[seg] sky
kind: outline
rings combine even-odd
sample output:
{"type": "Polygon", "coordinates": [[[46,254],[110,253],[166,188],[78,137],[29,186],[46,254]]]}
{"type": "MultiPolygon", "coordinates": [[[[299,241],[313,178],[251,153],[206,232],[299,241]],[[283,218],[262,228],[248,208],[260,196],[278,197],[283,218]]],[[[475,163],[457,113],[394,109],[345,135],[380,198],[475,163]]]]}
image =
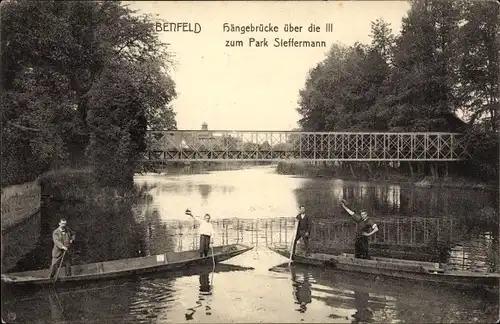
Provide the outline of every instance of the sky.
{"type": "Polygon", "coordinates": [[[160,40],[170,44],[169,50],[174,56],[175,64],[171,72],[178,96],[172,103],[176,116],[178,130],[199,130],[205,121],[211,130],[291,130],[298,127],[298,121],[301,117],[297,112],[300,89],[304,87],[308,72],[324,59],[331,45],[335,43],[351,45],[356,42],[369,43],[371,22],[381,18],[390,23],[394,33],[399,33],[402,19],[410,7],[407,1],[374,1],[262,2],[219,1],[211,2],[177,2],[133,1],[124,3],[141,13],[150,14],[159,21],[197,23],[201,26],[201,33],[158,31],[160,40]],[[260,24],[278,26],[278,33],[241,33],[223,32],[224,23],[239,25],[260,24]],[[273,41],[276,37],[299,40],[324,40],[327,48],[273,47],[273,41]],[[268,40],[269,47],[249,47],[248,41],[251,37],[268,40]],[[301,32],[284,32],[285,23],[303,27],[301,32]],[[226,40],[242,40],[245,47],[226,47],[226,40]],[[306,30],[312,23],[321,27],[320,32],[311,33],[306,30]],[[333,23],[333,32],[326,32],[326,23],[333,23]]]}

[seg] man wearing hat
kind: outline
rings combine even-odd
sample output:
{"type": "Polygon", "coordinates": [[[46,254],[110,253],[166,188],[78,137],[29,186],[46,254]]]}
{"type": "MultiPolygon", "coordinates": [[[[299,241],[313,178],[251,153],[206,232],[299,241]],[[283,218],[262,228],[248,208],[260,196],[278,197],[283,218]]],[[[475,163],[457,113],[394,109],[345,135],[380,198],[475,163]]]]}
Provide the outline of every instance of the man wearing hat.
{"type": "Polygon", "coordinates": [[[370,220],[369,220],[367,212],[363,209],[360,213],[360,215],[356,215],[356,213],[348,208],[346,200],[342,199],[341,204],[344,209],[353,219],[357,224],[357,229],[355,245],[355,257],[365,259],[371,259],[368,254],[369,246],[369,237],[378,231],[377,225],[370,220]]]}
{"type": "Polygon", "coordinates": [[[50,268],[50,276],[51,278],[55,276],[60,263],[64,263],[65,268],[66,276],[71,276],[71,256],[69,252],[70,245],[74,242],[75,238],[75,234],[67,225],[67,221],[64,219],[60,219],[59,223],[59,227],[53,231],[53,238],[54,246],[52,252],[52,262],[50,268]]]}

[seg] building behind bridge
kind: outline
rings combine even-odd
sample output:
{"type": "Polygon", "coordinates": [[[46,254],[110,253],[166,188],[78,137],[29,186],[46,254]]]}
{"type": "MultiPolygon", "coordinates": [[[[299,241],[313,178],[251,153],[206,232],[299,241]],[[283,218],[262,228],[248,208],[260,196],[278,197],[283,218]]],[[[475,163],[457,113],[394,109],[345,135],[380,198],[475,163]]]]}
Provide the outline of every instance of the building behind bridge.
{"type": "MultiPolygon", "coordinates": [[[[212,148],[213,151],[218,149],[223,150],[227,148],[232,149],[239,149],[243,143],[242,139],[236,136],[232,136],[231,134],[213,132],[208,129],[208,125],[205,121],[201,126],[201,131],[187,131],[179,133],[170,133],[175,136],[168,136],[168,140],[159,137],[151,139],[153,143],[152,147],[160,149],[176,149],[181,148],[185,150],[200,150],[212,148]]],[[[154,134],[153,137],[157,137],[154,134]]]]}

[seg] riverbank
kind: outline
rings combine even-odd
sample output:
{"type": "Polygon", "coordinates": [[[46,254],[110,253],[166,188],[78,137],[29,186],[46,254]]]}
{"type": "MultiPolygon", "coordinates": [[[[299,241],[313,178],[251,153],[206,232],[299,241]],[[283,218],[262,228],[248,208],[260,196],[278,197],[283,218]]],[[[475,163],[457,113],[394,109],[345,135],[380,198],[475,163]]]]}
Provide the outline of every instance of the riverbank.
{"type": "Polygon", "coordinates": [[[116,199],[126,198],[132,194],[130,188],[112,187],[102,187],[98,185],[95,175],[90,167],[84,168],[73,168],[61,169],[48,172],[41,176],[39,180],[42,192],[42,198],[49,198],[58,201],[74,201],[78,202],[89,201],[105,200],[109,198],[116,199]]]}
{"type": "Polygon", "coordinates": [[[42,190],[42,196],[55,200],[70,200],[80,201],[96,194],[95,178],[91,168],[85,168],[71,169],[63,169],[47,172],[39,178],[42,190]]]}
{"type": "Polygon", "coordinates": [[[242,170],[250,167],[261,166],[269,166],[277,163],[271,161],[267,162],[258,161],[254,162],[222,161],[215,161],[211,162],[203,161],[200,162],[194,161],[192,162],[171,162],[158,166],[151,166],[141,169],[140,172],[145,173],[176,174],[203,173],[213,171],[227,171],[242,170]]]}
{"type": "Polygon", "coordinates": [[[360,181],[366,181],[384,183],[410,184],[418,187],[431,188],[446,188],[469,189],[494,191],[499,189],[495,182],[488,183],[463,177],[455,176],[434,177],[425,175],[415,175],[411,176],[404,173],[396,168],[388,167],[381,169],[372,169],[349,167],[319,163],[293,162],[279,162],[276,169],[278,174],[326,178],[335,178],[345,180],[360,181]]]}
{"type": "MultiPolygon", "coordinates": [[[[411,177],[394,168],[375,169],[365,172],[357,168],[341,168],[337,166],[300,162],[279,162],[276,167],[277,173],[283,175],[294,175],[307,177],[334,178],[357,181],[366,181],[382,183],[410,184],[419,187],[430,188],[435,187],[444,188],[472,189],[493,191],[499,188],[493,183],[487,183],[456,176],[435,178],[428,176],[417,176],[411,177]]],[[[80,168],[76,169],[63,169],[46,173],[37,180],[41,185],[42,196],[57,200],[69,200],[82,201],[90,199],[123,198],[123,194],[130,194],[130,189],[121,192],[120,188],[103,188],[96,185],[95,177],[91,168],[80,168]]],[[[260,165],[271,165],[271,163],[262,164],[250,163],[233,163],[229,162],[217,163],[195,163],[187,165],[173,165],[154,172],[169,175],[203,173],[217,171],[241,170],[250,167],[260,165]]]]}
{"type": "MultiPolygon", "coordinates": [[[[53,200],[78,201],[99,200],[110,198],[119,199],[132,195],[134,188],[129,188],[125,190],[121,188],[99,187],[96,182],[95,177],[91,168],[79,168],[75,169],[69,168],[52,171],[44,174],[39,179],[43,197],[47,197],[53,200]]],[[[192,162],[188,164],[174,163],[169,166],[156,169],[150,172],[166,175],[199,174],[215,171],[227,171],[242,170],[251,167],[266,165],[273,165],[270,163],[242,162],[244,163],[222,162],[209,163],[205,162],[192,162]]]]}

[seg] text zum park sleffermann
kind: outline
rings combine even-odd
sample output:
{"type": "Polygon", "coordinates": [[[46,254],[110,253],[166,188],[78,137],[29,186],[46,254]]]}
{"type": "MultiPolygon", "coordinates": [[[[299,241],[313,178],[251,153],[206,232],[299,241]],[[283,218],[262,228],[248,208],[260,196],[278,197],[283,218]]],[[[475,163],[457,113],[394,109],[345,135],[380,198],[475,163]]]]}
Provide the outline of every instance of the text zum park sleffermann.
{"type": "MultiPolygon", "coordinates": [[[[241,39],[231,39],[225,40],[224,47],[303,47],[327,47],[326,41],[310,40],[298,40],[292,37],[273,37],[272,35],[281,31],[285,33],[301,33],[314,34],[322,31],[329,32],[333,32],[333,23],[327,23],[322,27],[312,23],[307,26],[297,25],[290,23],[284,24],[281,29],[277,26],[270,23],[266,24],[258,24],[240,25],[225,23],[222,26],[222,32],[227,33],[235,33],[243,35],[250,33],[269,33],[271,37],[253,37],[249,36],[245,40],[241,39]]],[[[155,23],[156,32],[182,32],[199,34],[202,30],[202,25],[198,23],[178,22],[180,23],[165,22],[163,23],[155,23]]]]}

